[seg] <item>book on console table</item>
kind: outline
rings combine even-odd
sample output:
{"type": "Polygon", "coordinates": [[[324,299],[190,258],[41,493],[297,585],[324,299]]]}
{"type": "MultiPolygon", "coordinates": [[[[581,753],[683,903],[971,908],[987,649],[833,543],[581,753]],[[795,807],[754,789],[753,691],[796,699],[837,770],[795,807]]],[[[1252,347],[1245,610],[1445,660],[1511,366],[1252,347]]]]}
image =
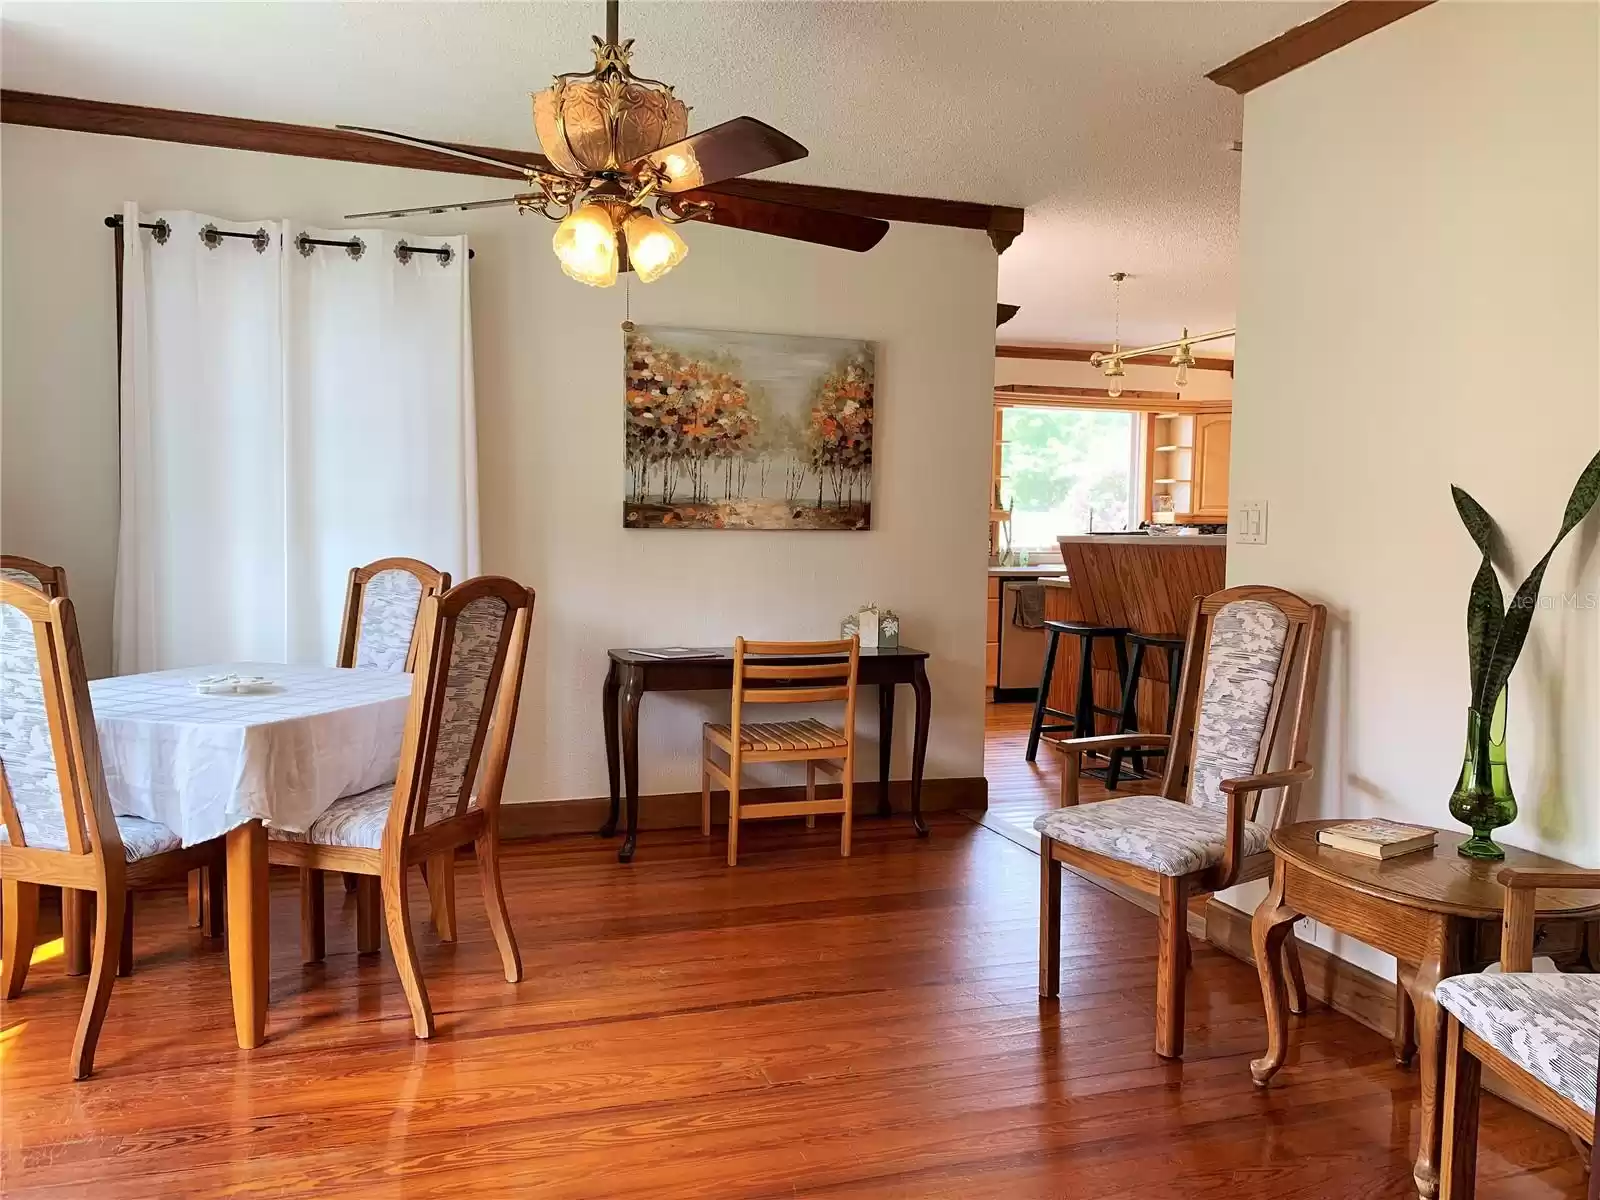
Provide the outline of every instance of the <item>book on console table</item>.
{"type": "Polygon", "coordinates": [[[1434,847],[1438,831],[1428,827],[1406,824],[1383,819],[1367,819],[1324,827],[1316,833],[1318,842],[1334,849],[1375,859],[1386,860],[1434,847]]]}
{"type": "Polygon", "coordinates": [[[710,649],[683,647],[664,647],[666,648],[636,649],[632,653],[652,658],[678,660],[685,659],[706,659],[719,657],[718,651],[710,649]]]}

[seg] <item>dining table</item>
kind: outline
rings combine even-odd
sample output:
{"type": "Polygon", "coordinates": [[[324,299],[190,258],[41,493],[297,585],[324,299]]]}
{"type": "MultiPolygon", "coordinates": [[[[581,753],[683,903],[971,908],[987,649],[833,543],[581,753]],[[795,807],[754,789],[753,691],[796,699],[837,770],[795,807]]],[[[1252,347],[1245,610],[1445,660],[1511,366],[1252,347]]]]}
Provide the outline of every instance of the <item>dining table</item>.
{"type": "Polygon", "coordinates": [[[177,833],[186,847],[223,836],[226,849],[227,941],[236,1036],[240,1048],[251,1049],[264,1042],[269,991],[270,930],[267,848],[268,828],[302,833],[340,797],[364,791],[395,779],[412,686],[411,674],[367,669],[256,663],[226,663],[92,680],[90,691],[109,799],[114,812],[160,822],[177,833]],[[247,691],[202,691],[201,680],[228,675],[261,680],[247,691]]]}

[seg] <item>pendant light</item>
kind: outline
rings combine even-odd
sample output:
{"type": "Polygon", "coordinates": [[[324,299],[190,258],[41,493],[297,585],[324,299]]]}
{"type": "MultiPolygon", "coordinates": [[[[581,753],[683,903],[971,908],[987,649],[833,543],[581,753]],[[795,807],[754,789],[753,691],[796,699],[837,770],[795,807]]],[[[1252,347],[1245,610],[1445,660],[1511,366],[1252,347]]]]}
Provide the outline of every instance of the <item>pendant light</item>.
{"type": "Polygon", "coordinates": [[[1195,363],[1187,327],[1185,327],[1178,345],[1170,361],[1170,365],[1176,367],[1175,387],[1180,390],[1188,384],[1188,371],[1195,363]]]}
{"type": "Polygon", "coordinates": [[[1115,398],[1122,394],[1124,373],[1120,350],[1120,286],[1127,276],[1126,272],[1119,271],[1111,274],[1114,285],[1114,339],[1111,353],[1103,368],[1103,373],[1109,381],[1107,389],[1108,396],[1115,398]]]}
{"type": "Polygon", "coordinates": [[[1169,364],[1176,369],[1175,386],[1180,390],[1188,385],[1189,370],[1197,365],[1192,350],[1193,345],[1234,337],[1237,329],[1232,327],[1192,336],[1185,326],[1179,339],[1126,350],[1120,344],[1120,285],[1129,275],[1121,271],[1110,274],[1115,286],[1114,341],[1109,351],[1092,353],[1088,363],[1099,368],[1108,381],[1107,392],[1113,399],[1123,394],[1124,363],[1128,360],[1137,360],[1170,350],[1174,351],[1169,364]]]}

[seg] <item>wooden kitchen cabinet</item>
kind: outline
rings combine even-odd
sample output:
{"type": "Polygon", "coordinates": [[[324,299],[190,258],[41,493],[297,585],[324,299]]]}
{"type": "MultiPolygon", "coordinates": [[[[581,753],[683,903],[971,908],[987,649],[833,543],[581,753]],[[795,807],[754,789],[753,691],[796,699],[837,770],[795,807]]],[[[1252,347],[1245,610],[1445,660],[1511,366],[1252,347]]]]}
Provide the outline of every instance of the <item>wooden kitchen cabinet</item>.
{"type": "Polygon", "coordinates": [[[1225,522],[1228,515],[1231,444],[1231,413],[1201,413],[1194,418],[1193,479],[1193,514],[1225,522]]]}
{"type": "Polygon", "coordinates": [[[986,622],[986,652],[985,685],[989,690],[991,695],[998,681],[999,631],[1000,624],[1001,582],[998,577],[989,576],[986,604],[987,617],[986,622]]]}

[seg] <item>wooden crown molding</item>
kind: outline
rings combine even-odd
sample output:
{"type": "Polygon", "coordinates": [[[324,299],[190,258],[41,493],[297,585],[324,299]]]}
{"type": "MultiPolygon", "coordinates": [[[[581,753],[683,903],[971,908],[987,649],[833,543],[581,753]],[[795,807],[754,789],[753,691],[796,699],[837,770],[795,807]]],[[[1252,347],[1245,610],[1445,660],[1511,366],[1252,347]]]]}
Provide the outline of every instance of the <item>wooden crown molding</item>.
{"type": "MultiPolygon", "coordinates": [[[[0,91],[0,122],[15,124],[259,152],[524,181],[519,171],[333,129],[5,90],[0,91]]],[[[701,190],[726,196],[826,208],[838,212],[887,220],[986,231],[999,252],[1023,229],[1024,212],[1020,209],[968,202],[850,190],[759,179],[729,180],[701,190]]],[[[533,152],[453,143],[458,149],[535,164],[546,164],[542,156],[533,152]]]]}
{"type": "Polygon", "coordinates": [[[1036,397],[1069,400],[1083,399],[1104,402],[1104,406],[1117,407],[1119,401],[1125,399],[1157,400],[1165,402],[1178,402],[1181,398],[1180,392],[1142,389],[1125,389],[1118,398],[1110,398],[1103,387],[1097,388],[1069,386],[1022,384],[1003,384],[995,386],[996,401],[1015,403],[1036,397]]]}
{"type": "Polygon", "coordinates": [[[1349,0],[1311,20],[1294,27],[1278,37],[1245,53],[1207,74],[1207,78],[1242,95],[1295,70],[1431,4],[1434,0],[1349,0]]]}
{"type": "MultiPolygon", "coordinates": [[[[996,346],[996,358],[1006,358],[1089,363],[1091,355],[1101,351],[1089,348],[1062,346],[1040,346],[1001,344],[996,346]]],[[[1233,372],[1234,360],[1228,358],[1196,356],[1191,369],[1233,372]]],[[[1124,359],[1124,363],[1136,365],[1170,366],[1170,355],[1156,354],[1124,359]]]]}
{"type": "Polygon", "coordinates": [[[1202,400],[1184,398],[1179,392],[1127,389],[1114,399],[1102,388],[1011,384],[996,386],[993,394],[996,407],[1056,407],[1124,412],[1201,414],[1206,413],[1231,413],[1231,402],[1214,399],[1202,400]]]}

